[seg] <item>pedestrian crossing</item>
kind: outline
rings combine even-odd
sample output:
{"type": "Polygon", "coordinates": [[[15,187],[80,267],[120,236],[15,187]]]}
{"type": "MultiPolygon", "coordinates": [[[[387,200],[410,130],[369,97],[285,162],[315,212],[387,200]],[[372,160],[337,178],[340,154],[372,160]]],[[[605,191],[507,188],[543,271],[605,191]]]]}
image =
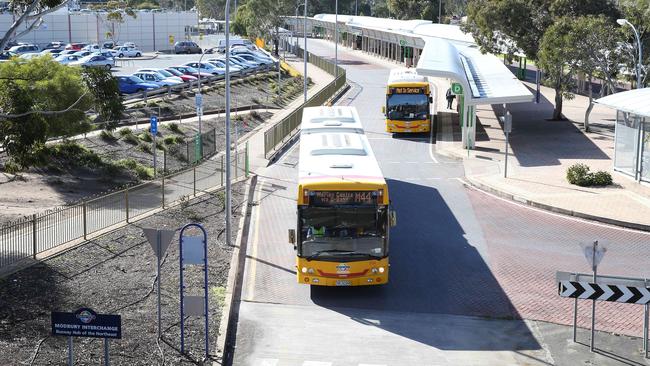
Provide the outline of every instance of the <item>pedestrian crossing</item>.
{"type": "MultiPolygon", "coordinates": [[[[308,360],[300,362],[301,361],[286,361],[280,362],[280,360],[275,358],[256,358],[250,366],[283,366],[287,365],[306,366],[341,366],[345,365],[334,362],[308,360]]],[[[359,363],[355,366],[386,366],[388,365],[382,364],[359,363]]],[[[353,366],[353,365],[346,363],[345,366],[353,366]]]]}

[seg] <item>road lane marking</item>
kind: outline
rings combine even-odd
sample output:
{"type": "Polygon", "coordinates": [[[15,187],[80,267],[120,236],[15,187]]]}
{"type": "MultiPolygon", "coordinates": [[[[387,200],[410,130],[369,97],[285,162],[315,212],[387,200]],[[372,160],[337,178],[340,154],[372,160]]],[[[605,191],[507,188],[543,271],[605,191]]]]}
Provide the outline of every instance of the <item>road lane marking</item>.
{"type": "MultiPolygon", "coordinates": [[[[260,178],[258,187],[256,191],[257,196],[259,204],[255,208],[255,226],[252,247],[251,258],[258,258],[257,255],[258,250],[259,234],[261,211],[262,204],[259,200],[262,194],[262,190],[265,182],[265,178],[260,178]]],[[[249,279],[247,289],[247,294],[249,299],[254,299],[254,292],[256,277],[256,268],[257,260],[249,260],[250,267],[249,279]]]]}
{"type": "Polygon", "coordinates": [[[253,365],[258,366],[276,366],[279,362],[279,360],[277,359],[264,358],[260,359],[256,359],[253,365]]]}

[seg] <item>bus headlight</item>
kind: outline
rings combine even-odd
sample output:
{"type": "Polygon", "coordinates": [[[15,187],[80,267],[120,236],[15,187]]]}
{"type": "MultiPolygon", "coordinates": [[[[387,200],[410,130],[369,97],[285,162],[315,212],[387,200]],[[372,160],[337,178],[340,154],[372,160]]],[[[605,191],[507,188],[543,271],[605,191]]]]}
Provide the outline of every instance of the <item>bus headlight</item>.
{"type": "Polygon", "coordinates": [[[314,273],[314,269],[312,268],[308,268],[307,271],[309,274],[313,274],[314,273]]]}
{"type": "Polygon", "coordinates": [[[306,267],[302,267],[302,273],[307,273],[307,268],[306,267]]]}
{"type": "Polygon", "coordinates": [[[373,268],[372,267],[371,272],[374,274],[378,273],[378,268],[373,268]]]}
{"type": "Polygon", "coordinates": [[[379,273],[384,273],[385,270],[384,267],[379,267],[379,273]]]}

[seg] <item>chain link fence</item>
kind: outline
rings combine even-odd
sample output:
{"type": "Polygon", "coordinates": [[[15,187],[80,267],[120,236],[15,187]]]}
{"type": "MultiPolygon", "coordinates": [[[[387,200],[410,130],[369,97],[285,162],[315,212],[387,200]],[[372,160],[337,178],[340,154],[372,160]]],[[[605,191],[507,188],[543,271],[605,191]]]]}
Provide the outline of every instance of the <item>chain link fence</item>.
{"type": "MultiPolygon", "coordinates": [[[[77,239],[86,239],[88,235],[134,220],[139,216],[173,204],[185,197],[194,197],[211,189],[224,187],[226,162],[224,154],[220,153],[207,160],[175,173],[165,175],[155,180],[114,192],[70,206],[31,216],[0,226],[0,268],[7,266],[27,258],[35,258],[40,253],[77,239]]],[[[248,143],[242,148],[234,151],[231,155],[231,176],[234,181],[248,176],[248,143]]],[[[217,145],[208,137],[216,135],[209,131],[204,134],[203,156],[209,156],[208,152],[214,153],[217,145]]]]}
{"type": "MultiPolygon", "coordinates": [[[[308,62],[332,75],[336,75],[336,70],[338,67],[338,76],[324,88],[310,98],[295,110],[264,133],[264,147],[265,157],[268,158],[273,155],[276,151],[292,138],[297,131],[302,119],[303,108],[307,107],[323,105],[335,95],[335,93],[347,84],[346,73],[344,69],[323,58],[307,52],[307,58],[308,62]]],[[[298,46],[293,46],[297,56],[303,58],[304,50],[298,46]]]]}

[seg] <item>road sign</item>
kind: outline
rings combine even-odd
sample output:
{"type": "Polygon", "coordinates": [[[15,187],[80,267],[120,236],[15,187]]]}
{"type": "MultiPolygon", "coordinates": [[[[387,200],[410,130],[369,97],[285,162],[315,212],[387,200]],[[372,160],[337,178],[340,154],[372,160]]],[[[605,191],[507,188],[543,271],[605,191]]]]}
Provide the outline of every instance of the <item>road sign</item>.
{"type": "Polygon", "coordinates": [[[173,45],[175,41],[174,35],[169,35],[169,41],[170,45],[173,45]]]}
{"type": "Polygon", "coordinates": [[[462,95],[463,93],[463,89],[461,84],[459,83],[452,83],[451,90],[453,94],[458,95],[462,95]]]}
{"type": "Polygon", "coordinates": [[[202,116],[203,114],[203,108],[201,107],[196,107],[196,112],[197,116],[202,116]]]}
{"type": "Polygon", "coordinates": [[[162,257],[165,253],[176,231],[174,230],[160,230],[153,228],[143,228],[144,233],[152,248],[154,253],[157,257],[162,257]],[[158,239],[158,232],[160,232],[160,236],[158,239]]]}
{"type": "Polygon", "coordinates": [[[588,280],[591,275],[585,274],[575,274],[564,272],[557,272],[558,288],[559,295],[562,297],[626,303],[646,305],[644,304],[650,304],[650,288],[647,287],[644,280],[604,276],[599,276],[596,283],[588,280]]]}
{"type": "Polygon", "coordinates": [[[592,267],[597,267],[604,256],[607,250],[607,248],[601,244],[591,243],[593,244],[582,244],[581,247],[584,255],[587,260],[588,264],[592,267]],[[595,245],[595,250],[593,249],[595,245]]]}
{"type": "Polygon", "coordinates": [[[154,115],[150,117],[150,132],[154,135],[158,134],[157,133],[157,126],[158,120],[157,116],[154,115]]]}
{"type": "Polygon", "coordinates": [[[203,99],[202,94],[198,93],[195,96],[195,104],[197,108],[202,107],[202,103],[203,99]]]}
{"type": "Polygon", "coordinates": [[[399,40],[399,45],[403,47],[404,46],[406,45],[406,41],[402,39],[399,40]]]}
{"type": "Polygon", "coordinates": [[[89,308],[79,308],[75,313],[63,312],[51,312],[51,327],[53,336],[84,337],[121,339],[121,315],[98,314],[89,308]]]}

